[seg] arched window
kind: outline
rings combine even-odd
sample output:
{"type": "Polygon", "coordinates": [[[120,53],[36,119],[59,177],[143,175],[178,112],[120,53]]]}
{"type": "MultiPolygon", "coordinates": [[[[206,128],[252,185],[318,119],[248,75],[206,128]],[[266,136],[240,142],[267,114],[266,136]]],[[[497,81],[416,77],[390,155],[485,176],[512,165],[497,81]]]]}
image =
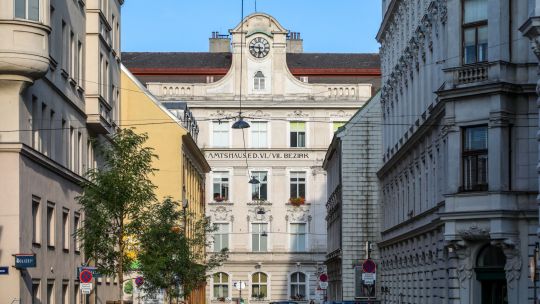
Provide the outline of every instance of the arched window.
{"type": "Polygon", "coordinates": [[[268,292],[268,278],[266,274],[261,272],[257,272],[252,275],[252,291],[251,295],[253,299],[262,299],[260,300],[267,298],[268,292]]]}
{"type": "Polygon", "coordinates": [[[213,294],[214,298],[228,298],[229,296],[229,278],[228,274],[221,272],[213,274],[213,294]]]}
{"type": "Polygon", "coordinates": [[[506,257],[502,250],[498,247],[493,246],[489,245],[482,249],[478,255],[477,260],[477,267],[486,268],[504,268],[506,263],[506,257]]]}
{"type": "Polygon", "coordinates": [[[254,79],[254,90],[265,90],[265,79],[264,74],[260,71],[259,71],[255,74],[254,79]]]}
{"type": "Polygon", "coordinates": [[[506,275],[505,271],[506,257],[501,248],[492,245],[488,245],[479,252],[477,257],[475,270],[476,274],[476,280],[480,281],[481,289],[481,303],[490,303],[497,304],[508,303],[508,297],[506,275]]]}
{"type": "Polygon", "coordinates": [[[296,300],[305,300],[306,298],[306,275],[300,272],[296,272],[291,275],[290,282],[290,295],[291,299],[296,300]]]}

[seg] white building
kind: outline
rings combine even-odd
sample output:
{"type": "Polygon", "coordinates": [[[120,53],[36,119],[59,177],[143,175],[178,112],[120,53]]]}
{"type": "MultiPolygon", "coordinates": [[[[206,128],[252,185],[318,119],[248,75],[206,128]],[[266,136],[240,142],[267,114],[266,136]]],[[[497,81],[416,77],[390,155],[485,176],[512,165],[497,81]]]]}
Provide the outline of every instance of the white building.
{"type": "Polygon", "coordinates": [[[382,240],[379,244],[382,261],[381,285],[384,303],[529,303],[534,296],[527,264],[537,242],[538,208],[535,201],[538,191],[536,166],[538,157],[538,146],[535,138],[538,127],[538,113],[535,94],[536,60],[527,40],[517,30],[528,18],[533,1],[485,0],[420,0],[416,1],[386,0],[382,2],[384,19],[377,37],[381,44],[381,58],[383,73],[382,103],[383,107],[383,165],[378,174],[381,180],[383,217],[382,240]]]}
{"type": "MultiPolygon", "coordinates": [[[[88,260],[73,234],[80,226],[84,218],[76,199],[81,193],[81,183],[87,170],[96,166],[96,159],[91,140],[109,136],[114,129],[117,112],[120,52],[119,38],[120,30],[120,11],[123,0],[100,1],[96,0],[76,1],[44,0],[0,0],[0,196],[2,200],[0,210],[0,266],[7,267],[9,273],[0,275],[0,303],[83,303],[76,268],[88,260]],[[21,253],[35,256],[35,267],[15,269],[15,255],[21,253]]],[[[92,281],[99,291],[99,301],[118,300],[120,296],[116,290],[118,282],[110,277],[92,281]]]]}
{"type": "Polygon", "coordinates": [[[378,299],[379,294],[376,282],[366,282],[362,280],[362,263],[368,259],[373,260],[377,266],[380,262],[380,255],[375,245],[380,239],[380,210],[379,183],[376,174],[381,165],[381,127],[382,117],[379,93],[369,101],[342,127],[337,130],[326,155],[323,167],[327,172],[327,233],[328,253],[326,262],[329,279],[328,300],[335,301],[374,300],[378,299]]]}
{"type": "Polygon", "coordinates": [[[233,288],[233,281],[244,281],[248,284],[241,296],[250,303],[267,303],[272,300],[296,299],[306,301],[320,298],[316,293],[319,274],[325,272],[326,238],[325,208],[326,198],[326,176],[321,164],[335,129],[349,119],[370,97],[379,79],[378,56],[371,54],[302,54],[302,41],[298,33],[290,33],[268,14],[256,13],[245,18],[242,23],[231,30],[232,44],[229,36],[212,33],[210,53],[123,53],[124,63],[162,102],[186,101],[199,123],[199,144],[212,168],[207,180],[207,214],[219,228],[214,237],[213,251],[229,247],[230,255],[228,261],[214,272],[208,284],[207,303],[229,302],[239,296],[239,291],[233,288]],[[239,114],[240,96],[242,101],[242,114],[251,125],[249,129],[237,130],[230,128],[239,114]],[[261,182],[255,185],[248,184],[252,175],[261,182]]]}

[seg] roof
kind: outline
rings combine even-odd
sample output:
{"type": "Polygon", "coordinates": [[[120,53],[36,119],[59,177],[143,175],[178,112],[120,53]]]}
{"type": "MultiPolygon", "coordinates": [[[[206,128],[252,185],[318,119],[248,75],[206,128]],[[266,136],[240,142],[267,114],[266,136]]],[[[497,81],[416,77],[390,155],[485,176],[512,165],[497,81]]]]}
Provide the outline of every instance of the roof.
{"type": "MultiPolygon", "coordinates": [[[[227,73],[231,66],[232,62],[232,53],[193,52],[124,52],[122,55],[122,63],[135,74],[188,74],[192,75],[197,74],[210,74],[223,75],[227,73]]],[[[289,68],[294,75],[350,75],[357,74],[380,75],[380,58],[378,54],[366,53],[287,53],[287,63],[289,68]]]]}
{"type": "Polygon", "coordinates": [[[173,110],[186,110],[187,108],[187,103],[185,102],[162,102],[162,105],[168,109],[173,110]]]}

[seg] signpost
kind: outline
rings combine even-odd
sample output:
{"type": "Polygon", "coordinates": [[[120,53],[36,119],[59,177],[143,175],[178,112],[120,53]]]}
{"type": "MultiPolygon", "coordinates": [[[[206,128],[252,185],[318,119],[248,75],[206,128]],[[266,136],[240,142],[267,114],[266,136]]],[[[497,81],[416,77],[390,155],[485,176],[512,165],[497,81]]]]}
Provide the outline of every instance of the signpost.
{"type": "Polygon", "coordinates": [[[0,275],[8,275],[9,273],[9,267],[0,267],[0,275]]]}
{"type": "Polygon", "coordinates": [[[243,303],[242,294],[242,289],[245,289],[246,287],[246,283],[243,281],[233,281],[233,286],[237,289],[238,289],[240,293],[239,294],[240,300],[239,298],[239,303],[243,303]]]}
{"type": "Polygon", "coordinates": [[[144,278],[141,276],[139,276],[135,278],[135,283],[137,287],[139,287],[143,285],[144,283],[144,278]]]}
{"type": "Polygon", "coordinates": [[[35,268],[36,266],[36,258],[35,254],[15,254],[15,268],[20,269],[35,268]]]}
{"type": "Polygon", "coordinates": [[[82,270],[80,273],[79,278],[81,283],[90,283],[92,281],[93,277],[91,271],[87,270],[82,270]]]}
{"type": "Polygon", "coordinates": [[[77,268],[77,275],[79,275],[81,271],[85,270],[89,270],[92,274],[93,277],[97,278],[101,277],[101,273],[100,275],[98,271],[97,272],[97,267],[85,266],[81,266],[77,268]]]}
{"type": "Polygon", "coordinates": [[[90,294],[92,289],[92,283],[81,283],[80,285],[80,289],[82,294],[90,294]]]}

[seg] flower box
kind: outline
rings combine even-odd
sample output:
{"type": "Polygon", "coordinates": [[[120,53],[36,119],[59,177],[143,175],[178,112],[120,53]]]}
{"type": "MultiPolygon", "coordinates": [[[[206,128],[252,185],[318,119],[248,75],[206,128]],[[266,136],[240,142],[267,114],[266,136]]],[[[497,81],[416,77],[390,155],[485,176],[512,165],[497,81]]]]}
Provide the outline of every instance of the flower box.
{"type": "Polygon", "coordinates": [[[303,197],[294,197],[296,198],[291,197],[289,200],[289,203],[295,206],[305,205],[305,198],[303,197]]]}

